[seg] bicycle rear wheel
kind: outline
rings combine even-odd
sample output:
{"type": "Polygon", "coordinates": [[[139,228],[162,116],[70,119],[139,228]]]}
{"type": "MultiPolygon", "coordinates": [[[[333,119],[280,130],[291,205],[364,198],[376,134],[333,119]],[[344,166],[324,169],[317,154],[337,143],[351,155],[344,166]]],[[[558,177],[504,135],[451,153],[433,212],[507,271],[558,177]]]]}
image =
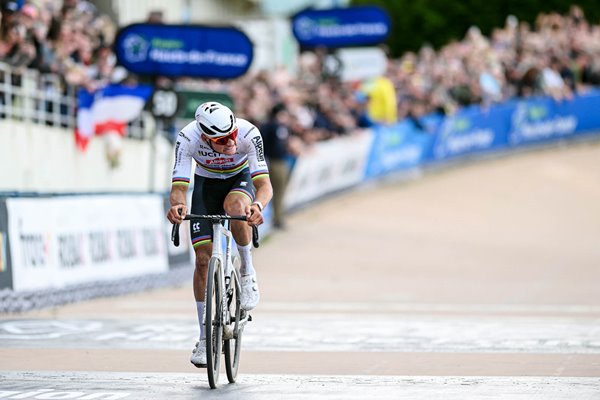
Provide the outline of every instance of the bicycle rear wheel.
{"type": "Polygon", "coordinates": [[[207,369],[209,385],[212,389],[216,389],[219,380],[220,364],[222,345],[222,322],[221,324],[222,308],[222,292],[220,275],[222,274],[221,262],[218,258],[212,257],[209,263],[205,307],[206,315],[205,320],[207,355],[207,369]]]}
{"type": "Polygon", "coordinates": [[[224,351],[226,372],[229,383],[235,383],[238,371],[241,351],[242,335],[243,329],[237,329],[242,313],[240,295],[241,297],[241,289],[238,272],[234,270],[231,277],[228,294],[228,305],[231,324],[234,331],[234,337],[230,339],[224,340],[224,351]]]}

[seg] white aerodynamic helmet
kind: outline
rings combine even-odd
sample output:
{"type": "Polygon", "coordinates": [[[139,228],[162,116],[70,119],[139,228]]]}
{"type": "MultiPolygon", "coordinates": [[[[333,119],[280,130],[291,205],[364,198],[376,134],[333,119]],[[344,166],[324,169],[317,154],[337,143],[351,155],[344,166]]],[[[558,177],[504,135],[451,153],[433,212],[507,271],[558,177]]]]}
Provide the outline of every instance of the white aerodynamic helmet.
{"type": "Polygon", "coordinates": [[[199,129],[203,133],[207,136],[212,139],[230,135],[237,129],[236,119],[232,111],[227,107],[217,102],[207,102],[200,105],[195,112],[195,119],[199,129]]]}

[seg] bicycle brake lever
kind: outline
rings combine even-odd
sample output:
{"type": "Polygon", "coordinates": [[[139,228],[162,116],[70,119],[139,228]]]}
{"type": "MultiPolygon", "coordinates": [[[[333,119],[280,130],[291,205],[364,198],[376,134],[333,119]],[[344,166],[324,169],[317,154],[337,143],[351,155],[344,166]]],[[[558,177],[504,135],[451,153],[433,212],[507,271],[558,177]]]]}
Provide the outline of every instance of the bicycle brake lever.
{"type": "MultiPolygon", "coordinates": [[[[179,228],[179,224],[173,224],[173,226],[171,234],[171,239],[175,247],[178,247],[180,243],[179,228]]],[[[180,217],[182,214],[182,207],[177,210],[180,217]]]]}
{"type": "Polygon", "coordinates": [[[260,247],[259,246],[259,235],[258,228],[256,225],[252,225],[252,238],[253,246],[256,248],[260,247]]]}
{"type": "Polygon", "coordinates": [[[175,247],[178,247],[180,242],[179,231],[179,224],[173,224],[173,226],[171,234],[171,239],[175,247]]]}

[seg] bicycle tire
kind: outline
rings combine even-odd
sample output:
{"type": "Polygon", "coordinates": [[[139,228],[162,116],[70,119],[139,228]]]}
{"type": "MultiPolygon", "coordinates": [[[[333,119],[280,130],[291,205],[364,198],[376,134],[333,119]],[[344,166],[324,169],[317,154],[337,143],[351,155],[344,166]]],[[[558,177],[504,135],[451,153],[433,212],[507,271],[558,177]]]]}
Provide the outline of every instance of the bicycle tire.
{"type": "MultiPolygon", "coordinates": [[[[227,376],[229,383],[235,383],[237,377],[241,352],[242,336],[243,329],[239,329],[236,333],[234,330],[234,337],[231,339],[224,340],[224,347],[225,367],[227,376]]],[[[228,305],[231,317],[231,323],[235,329],[238,325],[242,315],[241,302],[241,287],[238,273],[234,270],[231,277],[230,286],[231,291],[228,297],[228,305]]]]}
{"type": "Polygon", "coordinates": [[[209,262],[205,307],[206,314],[205,321],[206,336],[207,356],[207,371],[209,384],[212,389],[216,388],[218,384],[220,369],[220,363],[222,347],[222,324],[221,322],[222,310],[221,294],[222,292],[220,274],[222,273],[221,262],[218,258],[212,257],[209,262]]]}

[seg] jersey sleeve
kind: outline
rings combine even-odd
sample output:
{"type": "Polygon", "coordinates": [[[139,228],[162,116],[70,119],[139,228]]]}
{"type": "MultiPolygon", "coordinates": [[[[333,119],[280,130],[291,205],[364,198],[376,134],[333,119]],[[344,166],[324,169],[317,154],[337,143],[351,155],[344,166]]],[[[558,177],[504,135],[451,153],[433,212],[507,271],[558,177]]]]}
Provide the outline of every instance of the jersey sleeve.
{"type": "Polygon", "coordinates": [[[248,147],[248,154],[249,166],[252,179],[254,181],[261,178],[270,177],[264,152],[264,146],[261,134],[257,127],[252,127],[250,134],[250,139],[248,147]]]}
{"type": "Polygon", "coordinates": [[[175,159],[172,177],[172,186],[183,186],[188,187],[190,182],[191,169],[192,165],[192,156],[190,152],[191,143],[188,137],[182,132],[179,133],[175,146],[175,159]]]}

